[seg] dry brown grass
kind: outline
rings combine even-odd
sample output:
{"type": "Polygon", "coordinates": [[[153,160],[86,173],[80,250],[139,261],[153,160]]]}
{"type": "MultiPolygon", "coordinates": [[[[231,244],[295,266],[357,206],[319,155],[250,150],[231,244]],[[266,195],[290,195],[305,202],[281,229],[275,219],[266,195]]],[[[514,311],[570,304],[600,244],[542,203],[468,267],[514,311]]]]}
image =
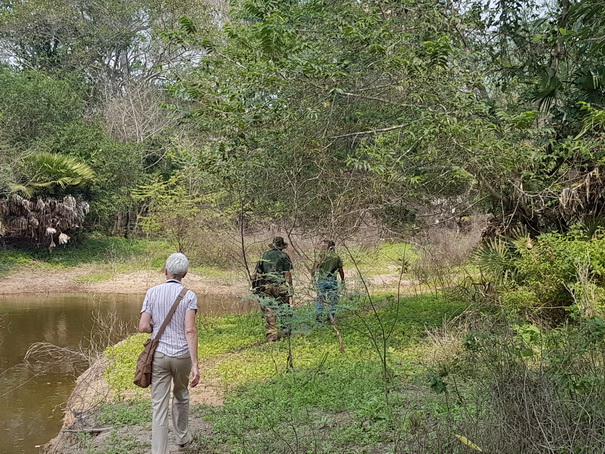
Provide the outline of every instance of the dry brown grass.
{"type": "Polygon", "coordinates": [[[421,283],[426,285],[432,290],[451,288],[466,274],[460,268],[467,263],[472,253],[480,243],[482,225],[477,223],[471,228],[464,232],[445,228],[437,228],[429,229],[420,236],[417,245],[418,259],[413,262],[410,270],[413,277],[421,283]]]}

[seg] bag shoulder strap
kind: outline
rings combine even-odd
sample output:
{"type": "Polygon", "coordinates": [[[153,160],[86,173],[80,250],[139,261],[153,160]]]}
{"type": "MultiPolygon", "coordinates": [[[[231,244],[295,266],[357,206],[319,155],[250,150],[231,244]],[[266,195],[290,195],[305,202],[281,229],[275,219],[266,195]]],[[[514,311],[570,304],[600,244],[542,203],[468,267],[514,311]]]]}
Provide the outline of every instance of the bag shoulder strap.
{"type": "Polygon", "coordinates": [[[159,339],[163,333],[166,327],[170,321],[178,306],[181,301],[187,292],[189,290],[184,286],[176,299],[165,319],[158,331],[157,335],[154,339],[159,339]]]}

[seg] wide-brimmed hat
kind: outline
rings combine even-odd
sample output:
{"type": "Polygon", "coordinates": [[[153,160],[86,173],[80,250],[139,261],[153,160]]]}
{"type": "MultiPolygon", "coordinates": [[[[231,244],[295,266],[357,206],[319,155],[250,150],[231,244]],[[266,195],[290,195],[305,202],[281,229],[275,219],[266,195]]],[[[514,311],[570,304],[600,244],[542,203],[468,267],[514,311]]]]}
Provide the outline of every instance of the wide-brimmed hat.
{"type": "Polygon", "coordinates": [[[278,236],[273,239],[271,244],[268,246],[273,247],[274,247],[281,250],[281,249],[285,249],[288,245],[289,244],[284,241],[283,237],[278,236]]]}
{"type": "Polygon", "coordinates": [[[324,239],[323,238],[322,243],[327,245],[327,249],[329,250],[333,250],[335,247],[335,242],[332,240],[328,239],[324,239]]]}

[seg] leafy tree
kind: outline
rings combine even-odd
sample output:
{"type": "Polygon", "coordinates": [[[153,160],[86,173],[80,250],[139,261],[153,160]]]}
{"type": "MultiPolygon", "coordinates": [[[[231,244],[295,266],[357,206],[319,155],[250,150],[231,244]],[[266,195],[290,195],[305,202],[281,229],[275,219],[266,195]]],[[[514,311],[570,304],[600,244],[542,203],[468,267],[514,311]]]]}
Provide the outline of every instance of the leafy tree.
{"type": "Polygon", "coordinates": [[[84,105],[82,87],[75,78],[69,77],[51,76],[38,71],[22,71],[0,66],[0,127],[3,131],[3,140],[16,147],[26,147],[39,137],[52,134],[53,129],[81,118],[84,112],[84,105]]]}
{"type": "Polygon", "coordinates": [[[526,149],[517,159],[521,159],[525,166],[505,166],[500,173],[504,178],[488,178],[491,188],[488,195],[494,211],[504,225],[525,224],[534,234],[554,229],[565,231],[576,222],[600,222],[604,207],[599,195],[602,153],[600,142],[599,112],[605,100],[602,79],[603,74],[598,39],[587,39],[587,33],[598,32],[600,26],[592,2],[575,4],[563,0],[550,4],[527,2],[500,2],[495,9],[475,2],[467,14],[483,25],[483,35],[468,33],[478,55],[483,55],[483,67],[490,79],[490,101],[493,106],[491,122],[513,147],[526,149]],[[498,190],[498,180],[505,190],[498,190]],[[498,205],[501,213],[494,210],[498,205]]]}
{"type": "Polygon", "coordinates": [[[57,2],[49,0],[29,0],[25,2],[4,2],[0,19],[0,42],[9,60],[21,67],[45,71],[74,72],[82,73],[98,93],[103,93],[106,87],[112,93],[118,93],[125,84],[134,79],[150,80],[165,76],[165,69],[175,69],[193,56],[180,49],[171,46],[161,37],[171,31],[178,17],[184,14],[193,14],[200,19],[210,11],[204,2],[197,0],[187,0],[176,3],[163,0],[147,0],[129,1],[125,0],[73,2],[57,2]]]}
{"type": "Polygon", "coordinates": [[[155,161],[144,157],[150,152],[151,144],[139,144],[117,141],[108,136],[98,124],[79,121],[55,129],[55,133],[51,136],[41,139],[35,143],[34,148],[75,158],[84,161],[94,170],[96,177],[92,183],[84,189],[83,194],[90,203],[92,209],[87,221],[92,225],[118,235],[129,235],[135,228],[137,207],[131,196],[132,189],[147,178],[146,167],[151,166],[155,161]]]}
{"type": "MultiPolygon", "coordinates": [[[[401,5],[396,2],[316,1],[306,2],[272,1],[238,2],[232,11],[232,22],[222,30],[224,39],[210,42],[204,37],[186,36],[180,38],[207,49],[209,55],[201,61],[195,73],[188,81],[174,86],[173,92],[195,102],[190,117],[215,145],[244,160],[250,155],[263,164],[253,177],[246,173],[245,180],[260,183],[254,197],[284,221],[289,230],[295,226],[338,235],[383,210],[403,205],[413,209],[421,200],[467,193],[474,179],[458,165],[464,158],[459,151],[451,159],[448,152],[458,147],[451,138],[450,118],[458,116],[459,137],[484,125],[474,121],[465,131],[460,124],[486,111],[474,98],[474,74],[460,66],[461,60],[450,35],[449,26],[438,7],[419,3],[401,5]]],[[[195,31],[186,20],[182,27],[189,31],[195,31]]]]}
{"type": "Polygon", "coordinates": [[[179,178],[175,176],[167,181],[159,181],[139,186],[134,192],[134,197],[144,203],[145,209],[141,216],[141,224],[144,232],[162,237],[167,237],[176,247],[179,252],[189,252],[196,230],[194,222],[201,211],[200,206],[201,199],[195,194],[191,194],[183,184],[179,184],[179,178]]]}
{"type": "Polygon", "coordinates": [[[133,187],[170,181],[177,174],[189,177],[188,196],[232,218],[241,229],[270,219],[288,232],[306,231],[338,238],[346,236],[365,223],[379,223],[400,233],[409,226],[451,222],[474,211],[492,211],[501,231],[521,223],[534,235],[550,229],[566,230],[575,222],[599,223],[605,207],[602,197],[603,73],[603,22],[598,12],[599,2],[541,4],[537,2],[454,2],[326,0],[244,0],[231,2],[228,10],[195,0],[175,4],[162,0],[93,2],[52,4],[45,0],[3,3],[0,18],[0,42],[8,65],[1,69],[0,125],[0,172],[5,173],[4,193],[24,154],[50,152],[84,159],[98,176],[86,190],[95,224],[122,234],[131,231],[142,200],[130,197],[133,187]]]}

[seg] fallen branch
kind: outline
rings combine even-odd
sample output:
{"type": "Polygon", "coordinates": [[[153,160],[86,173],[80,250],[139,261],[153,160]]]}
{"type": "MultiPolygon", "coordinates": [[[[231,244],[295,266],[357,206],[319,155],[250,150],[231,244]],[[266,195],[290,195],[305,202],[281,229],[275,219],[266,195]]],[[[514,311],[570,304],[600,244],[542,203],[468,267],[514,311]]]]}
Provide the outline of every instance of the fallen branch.
{"type": "Polygon", "coordinates": [[[37,342],[30,345],[24,357],[24,361],[27,365],[42,364],[46,366],[60,366],[65,367],[67,364],[73,367],[80,366],[87,366],[89,363],[89,357],[83,353],[66,347],[62,347],[46,342],[37,342]]]}
{"type": "Polygon", "coordinates": [[[60,430],[63,432],[72,433],[100,433],[106,431],[112,430],[114,428],[112,427],[104,427],[100,428],[93,428],[71,429],[64,429],[60,430]]]}

